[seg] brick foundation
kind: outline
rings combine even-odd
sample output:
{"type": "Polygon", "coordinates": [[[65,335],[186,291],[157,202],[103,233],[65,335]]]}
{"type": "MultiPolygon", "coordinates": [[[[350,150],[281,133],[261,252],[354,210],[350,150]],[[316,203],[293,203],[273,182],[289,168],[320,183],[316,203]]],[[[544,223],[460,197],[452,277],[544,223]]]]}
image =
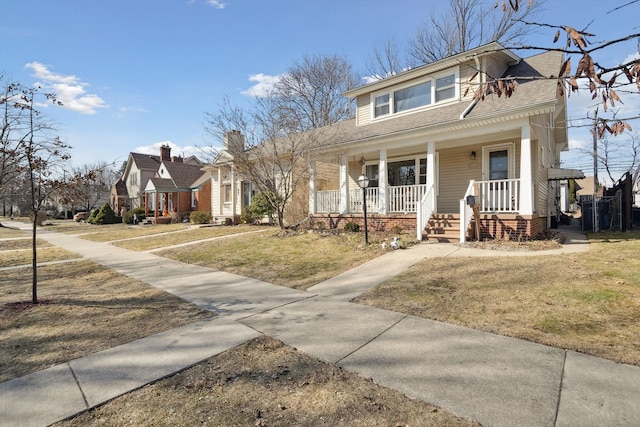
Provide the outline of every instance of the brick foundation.
{"type": "MultiPolygon", "coordinates": [[[[367,214],[367,223],[369,231],[380,231],[391,230],[394,226],[399,226],[402,230],[410,232],[415,232],[416,224],[416,214],[367,214]]],[[[363,230],[364,226],[364,216],[361,214],[347,214],[343,215],[333,214],[316,214],[311,217],[311,226],[315,228],[319,227],[318,223],[323,223],[325,228],[339,229],[343,229],[346,224],[350,222],[356,222],[363,230]]]]}
{"type": "Polygon", "coordinates": [[[536,236],[546,229],[546,225],[545,220],[537,215],[527,215],[527,216],[508,214],[500,215],[494,215],[480,214],[480,239],[517,240],[526,240],[536,236]]]}

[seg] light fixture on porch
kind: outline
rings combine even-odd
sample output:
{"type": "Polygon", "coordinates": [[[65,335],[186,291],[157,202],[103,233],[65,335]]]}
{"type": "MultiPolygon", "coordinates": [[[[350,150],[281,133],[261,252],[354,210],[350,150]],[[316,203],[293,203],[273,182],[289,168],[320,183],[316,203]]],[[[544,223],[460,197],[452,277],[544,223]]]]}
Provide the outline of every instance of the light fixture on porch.
{"type": "Polygon", "coordinates": [[[470,160],[475,160],[476,158],[476,151],[471,151],[470,156],[470,160]]]}
{"type": "Polygon", "coordinates": [[[365,239],[365,243],[367,246],[369,245],[368,236],[367,213],[366,206],[367,206],[366,197],[366,189],[369,185],[369,179],[366,174],[362,174],[362,175],[358,177],[358,185],[362,188],[363,192],[363,205],[364,223],[365,239]]]}
{"type": "Polygon", "coordinates": [[[359,164],[360,166],[364,166],[366,161],[364,156],[361,156],[360,161],[359,159],[359,164]]]}

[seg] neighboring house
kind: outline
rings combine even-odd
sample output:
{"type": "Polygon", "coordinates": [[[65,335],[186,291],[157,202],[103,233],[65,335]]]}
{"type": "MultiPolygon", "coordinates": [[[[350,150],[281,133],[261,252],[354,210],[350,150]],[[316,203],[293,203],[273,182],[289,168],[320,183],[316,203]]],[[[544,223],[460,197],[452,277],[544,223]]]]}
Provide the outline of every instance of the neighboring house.
{"type": "Polygon", "coordinates": [[[125,214],[128,209],[127,203],[129,199],[125,182],[121,178],[112,186],[110,194],[110,205],[113,210],[117,215],[122,216],[125,214]]]}
{"type": "MultiPolygon", "coordinates": [[[[154,176],[157,171],[161,161],[161,157],[156,155],[151,155],[131,152],[129,156],[122,179],[126,187],[126,193],[128,196],[128,200],[126,204],[128,209],[140,208],[144,206],[144,187],[149,179],[154,176]]],[[[165,150],[162,146],[161,153],[165,150]]]]}
{"type": "Polygon", "coordinates": [[[224,146],[214,161],[203,169],[210,173],[211,187],[211,213],[215,222],[224,222],[239,223],[243,209],[248,206],[255,191],[254,187],[250,181],[237,172],[236,168],[233,161],[233,156],[228,152],[229,144],[234,144],[241,147],[244,147],[244,137],[239,131],[232,131],[224,135],[224,146]]]}
{"type": "MultiPolygon", "coordinates": [[[[496,42],[350,90],[345,94],[356,101],[356,117],[321,129],[322,143],[312,153],[308,191],[308,216],[331,227],[342,227],[351,220],[363,225],[363,191],[358,185],[358,178],[366,174],[369,184],[365,191],[369,229],[391,229],[396,226],[415,231],[419,240],[426,236],[440,240],[464,241],[470,232],[476,201],[481,238],[530,238],[549,228],[556,212],[560,180],[583,177],[582,171],[560,169],[560,152],[568,150],[566,98],[558,94],[558,81],[546,76],[558,75],[564,56],[559,52],[548,52],[523,59],[496,42]],[[510,97],[487,93],[486,83],[497,77],[516,80],[518,84],[510,97]],[[482,89],[486,92],[481,100],[473,96],[482,89]]],[[[217,161],[205,169],[212,173],[212,214],[236,219],[251,198],[252,186],[236,173],[232,157],[223,151],[217,161]]],[[[225,141],[225,147],[241,136],[232,134],[225,141]]]]}
{"type": "MultiPolygon", "coordinates": [[[[190,165],[173,161],[162,161],[155,176],[148,180],[144,189],[146,198],[145,211],[147,217],[151,211],[154,217],[168,217],[176,213],[185,213],[200,210],[209,211],[211,205],[205,202],[203,207],[198,204],[202,205],[203,197],[200,193],[206,192],[210,194],[209,175],[202,170],[202,166],[190,165]]],[[[206,201],[211,200],[206,197],[206,201]]]]}
{"type": "Polygon", "coordinates": [[[209,212],[211,204],[210,200],[211,194],[209,174],[202,170],[203,165],[197,157],[193,156],[185,158],[178,156],[171,156],[171,147],[164,144],[160,149],[160,156],[136,153],[130,153],[123,177],[112,187],[111,198],[111,206],[119,208],[115,211],[121,213],[127,210],[139,207],[145,207],[146,216],[161,217],[166,219],[156,222],[168,222],[173,215],[178,213],[183,214],[198,210],[209,212]]]}

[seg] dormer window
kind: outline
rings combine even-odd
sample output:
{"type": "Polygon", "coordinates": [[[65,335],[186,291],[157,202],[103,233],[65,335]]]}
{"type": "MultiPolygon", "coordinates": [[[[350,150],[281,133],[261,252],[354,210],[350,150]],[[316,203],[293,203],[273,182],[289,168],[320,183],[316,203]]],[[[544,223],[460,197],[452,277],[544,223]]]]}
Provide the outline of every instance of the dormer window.
{"type": "Polygon", "coordinates": [[[388,93],[375,98],[375,117],[377,117],[389,114],[390,109],[389,100],[390,97],[388,93]]]}
{"type": "Polygon", "coordinates": [[[372,95],[374,111],[374,118],[379,118],[416,109],[433,105],[437,103],[454,100],[457,95],[457,88],[456,84],[458,76],[458,69],[421,79],[417,84],[404,85],[394,90],[388,90],[384,92],[379,92],[372,95]]]}

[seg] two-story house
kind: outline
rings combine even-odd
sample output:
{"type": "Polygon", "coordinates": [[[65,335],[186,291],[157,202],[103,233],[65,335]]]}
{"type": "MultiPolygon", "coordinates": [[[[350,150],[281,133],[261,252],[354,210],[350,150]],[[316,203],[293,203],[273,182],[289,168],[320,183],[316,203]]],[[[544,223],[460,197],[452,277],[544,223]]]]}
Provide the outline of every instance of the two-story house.
{"type": "MultiPolygon", "coordinates": [[[[368,225],[374,229],[390,229],[397,225],[407,230],[414,230],[418,239],[426,237],[452,241],[465,241],[475,218],[482,238],[530,238],[549,227],[557,205],[558,179],[581,178],[582,171],[560,170],[560,152],[568,150],[566,99],[559,93],[557,76],[564,57],[560,52],[548,52],[523,59],[495,42],[351,90],[345,94],[356,102],[356,117],[332,125],[329,131],[315,133],[324,139],[311,153],[308,188],[298,190],[308,192],[308,217],[332,227],[340,227],[351,220],[364,225],[363,199],[366,198],[368,225]],[[489,91],[488,83],[501,79],[498,88],[515,87],[510,96],[489,91]],[[357,183],[365,175],[369,186],[363,191],[357,183]]],[[[212,214],[235,219],[249,202],[252,186],[234,171],[232,156],[223,153],[209,169],[212,173],[212,214]]],[[[229,134],[225,144],[242,135],[229,134]]]]}
{"type": "MultiPolygon", "coordinates": [[[[548,76],[558,75],[564,56],[558,52],[549,52],[522,59],[496,42],[353,89],[345,94],[356,100],[357,110],[355,118],[338,124],[339,128],[315,155],[311,168],[309,213],[315,220],[325,220],[334,227],[351,220],[362,223],[363,191],[358,185],[358,178],[364,174],[370,182],[365,192],[370,227],[385,228],[396,225],[415,230],[418,238],[429,237],[465,241],[473,216],[473,201],[477,209],[480,233],[483,238],[531,237],[548,228],[555,208],[560,152],[568,149],[566,100],[558,91],[558,80],[548,76]],[[518,83],[510,97],[488,92],[485,84],[497,78],[518,83]]],[[[581,171],[565,171],[562,178],[583,177],[581,171]]]]}

